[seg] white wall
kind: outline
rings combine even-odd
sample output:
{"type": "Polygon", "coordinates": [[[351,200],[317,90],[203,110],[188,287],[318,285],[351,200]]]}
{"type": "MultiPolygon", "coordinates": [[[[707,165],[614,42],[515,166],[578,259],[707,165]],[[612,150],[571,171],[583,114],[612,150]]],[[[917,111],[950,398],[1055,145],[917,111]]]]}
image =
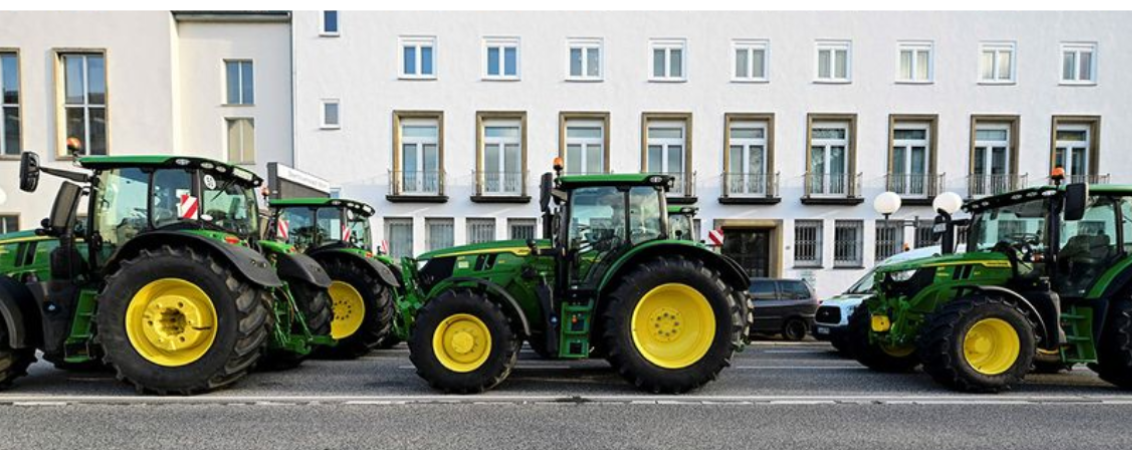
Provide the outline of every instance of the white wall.
{"type": "MultiPolygon", "coordinates": [[[[1123,75],[1132,65],[1132,54],[1123,47],[1132,40],[1128,13],[715,13],[709,12],[599,13],[341,12],[341,37],[319,37],[320,12],[298,12],[294,18],[296,66],[296,165],[344,186],[343,195],[371,202],[382,216],[415,216],[415,251],[425,249],[424,217],[456,217],[456,243],[464,242],[464,217],[498,217],[497,232],[503,238],[507,217],[537,215],[537,205],[485,205],[472,203],[476,111],[505,110],[527,111],[530,179],[545,171],[558,150],[558,115],[560,111],[608,111],[611,116],[612,169],[617,172],[639,171],[641,112],[672,111],[694,113],[694,164],[703,224],[724,218],[783,218],[785,276],[800,276],[793,268],[793,219],[865,218],[865,266],[873,265],[874,214],[870,200],[884,189],[889,114],[939,114],[939,167],[952,189],[965,192],[970,114],[1020,114],[1021,171],[1037,182],[1048,172],[1050,124],[1053,114],[1102,115],[1101,168],[1116,181],[1132,181],[1123,145],[1132,137],[1128,108],[1132,93],[1123,75]],[[727,112],[774,112],[776,119],[776,171],[782,172],[781,203],[774,206],[732,206],[719,204],[724,118],[727,112]],[[445,157],[450,199],[446,204],[394,204],[387,201],[394,110],[442,110],[445,114],[445,157]],[[858,113],[857,170],[864,173],[864,204],[857,206],[806,206],[801,204],[807,113],[858,113]],[[521,82],[482,82],[481,44],[484,36],[517,36],[521,38],[521,82]],[[1093,87],[1058,87],[1061,41],[1095,41],[1099,47],[1099,84],[1093,87]],[[1009,86],[985,86],[976,84],[979,41],[1008,40],[1017,42],[1017,83],[1009,86]],[[437,36],[437,81],[398,81],[398,36],[437,36]],[[758,84],[731,83],[731,40],[739,37],[770,40],[770,83],[758,84]],[[935,46],[935,83],[928,85],[894,84],[897,40],[931,40],[935,46]],[[605,80],[600,83],[565,82],[567,37],[604,38],[605,80]],[[687,38],[687,81],[683,83],[648,83],[649,38],[687,38]],[[852,39],[852,84],[815,85],[814,41],[818,39],[852,39]],[[330,131],[318,129],[320,98],[341,98],[342,129],[330,131]]],[[[831,269],[812,272],[820,293],[825,296],[847,287],[864,271],[831,269]]],[[[832,267],[833,221],[825,222],[825,268],[832,267]]],[[[929,207],[906,208],[894,218],[930,217],[929,207]]]]}
{"type": "MultiPolygon", "coordinates": [[[[55,162],[57,153],[65,153],[65,149],[57,148],[55,77],[54,49],[101,49],[106,51],[109,120],[108,127],[108,152],[113,155],[175,152],[172,87],[173,77],[170,61],[171,28],[172,20],[168,12],[6,12],[0,13],[0,48],[19,48],[20,61],[23,150],[39,153],[43,164],[58,166],[70,165],[55,162]]],[[[0,187],[7,195],[8,201],[0,206],[0,213],[20,213],[20,227],[26,229],[38,226],[40,219],[47,216],[59,182],[57,178],[43,176],[37,195],[18,191],[18,159],[1,159],[0,164],[0,187]]]]}

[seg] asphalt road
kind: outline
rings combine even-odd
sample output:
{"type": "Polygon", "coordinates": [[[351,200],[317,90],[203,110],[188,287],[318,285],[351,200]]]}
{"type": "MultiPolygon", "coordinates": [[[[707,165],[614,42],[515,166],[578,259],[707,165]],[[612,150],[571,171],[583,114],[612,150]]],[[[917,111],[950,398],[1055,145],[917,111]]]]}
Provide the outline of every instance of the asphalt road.
{"type": "Polygon", "coordinates": [[[835,355],[826,344],[795,344],[759,343],[740,354],[718,381],[688,396],[649,396],[633,390],[600,361],[571,362],[541,361],[525,350],[515,374],[499,389],[480,396],[442,396],[430,390],[414,373],[403,348],[380,352],[356,361],[311,361],[295,371],[254,374],[232,389],[196,397],[140,397],[107,374],[72,374],[39,364],[11,390],[0,393],[0,449],[97,448],[167,448],[174,445],[192,448],[337,449],[370,448],[864,448],[937,449],[994,447],[1003,448],[1132,448],[1132,393],[1115,390],[1082,366],[1067,374],[1033,376],[1017,391],[989,396],[956,394],[939,388],[925,374],[893,375],[873,373],[835,355]]]}

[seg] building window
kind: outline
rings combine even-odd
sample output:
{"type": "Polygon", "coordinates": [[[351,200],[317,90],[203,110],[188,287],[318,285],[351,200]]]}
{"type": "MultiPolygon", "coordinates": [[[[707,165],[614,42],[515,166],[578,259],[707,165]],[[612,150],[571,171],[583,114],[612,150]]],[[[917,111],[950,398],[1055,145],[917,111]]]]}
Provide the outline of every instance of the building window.
{"type": "Polygon", "coordinates": [[[816,46],[816,70],[817,76],[815,81],[822,82],[846,83],[851,80],[851,41],[819,41],[816,46]]]}
{"type": "Polygon", "coordinates": [[[933,46],[931,42],[903,42],[898,44],[897,51],[897,81],[903,83],[930,83],[933,78],[933,46]]]}
{"type": "Polygon", "coordinates": [[[393,259],[398,260],[404,257],[410,257],[414,255],[413,218],[385,218],[384,222],[385,226],[385,234],[389,249],[389,254],[393,259]]]}
{"type": "Polygon", "coordinates": [[[733,81],[752,82],[763,82],[768,81],[768,42],[764,40],[734,40],[733,45],[733,81]]]}
{"type": "Polygon", "coordinates": [[[227,137],[227,148],[228,162],[235,164],[254,164],[255,160],[255,144],[254,119],[248,118],[231,118],[226,119],[227,137]]]}
{"type": "Polygon", "coordinates": [[[864,225],[862,220],[836,220],[834,232],[834,268],[844,267],[845,268],[858,268],[863,266],[863,237],[864,225]]]}
{"type": "MultiPolygon", "coordinates": [[[[89,155],[107,155],[107,120],[108,114],[105,57],[100,53],[67,53],[60,56],[61,63],[64,71],[62,92],[64,96],[63,104],[65,121],[65,135],[60,143],[73,136],[81,140],[83,153],[89,155]]],[[[65,145],[59,145],[60,150],[65,149],[65,145]]]]}
{"type": "Polygon", "coordinates": [[[577,81],[599,81],[603,78],[602,68],[603,64],[602,55],[602,39],[570,39],[568,43],[568,72],[567,79],[577,81]]]}
{"type": "Polygon", "coordinates": [[[495,219],[491,218],[466,218],[467,232],[467,240],[468,244],[474,244],[488,242],[496,241],[495,232],[495,219]]]}
{"type": "Polygon", "coordinates": [[[326,36],[340,36],[339,25],[339,11],[322,11],[321,26],[321,35],[326,36]]]}
{"type": "Polygon", "coordinates": [[[726,171],[724,176],[728,196],[757,195],[766,195],[770,185],[768,175],[768,138],[769,120],[745,120],[728,116],[726,171]]]}
{"type": "Polygon", "coordinates": [[[686,77],[686,62],[685,53],[686,41],[682,39],[655,39],[650,42],[651,60],[651,75],[650,80],[657,81],[683,81],[686,77]]]}
{"type": "Polygon", "coordinates": [[[915,234],[915,248],[924,248],[936,245],[936,240],[934,230],[934,226],[935,224],[933,220],[921,220],[916,223],[915,234]]]}
{"type": "Polygon", "coordinates": [[[436,37],[402,37],[400,46],[402,62],[400,76],[407,79],[436,79],[436,62],[435,58],[436,48],[436,37]]]}
{"type": "Polygon", "coordinates": [[[845,196],[855,196],[858,190],[856,184],[857,178],[852,171],[854,167],[855,149],[853,142],[855,138],[855,117],[811,115],[807,161],[806,187],[808,195],[845,196]]]}
{"type": "Polygon", "coordinates": [[[254,104],[254,77],[253,62],[249,60],[229,60],[225,62],[227,94],[226,99],[226,105],[250,105],[254,104]]]}
{"type": "Polygon", "coordinates": [[[482,112],[477,114],[479,146],[479,171],[476,181],[478,186],[477,194],[488,196],[520,196],[525,194],[525,113],[504,113],[482,112]]]}
{"type": "Polygon", "coordinates": [[[537,219],[518,218],[508,219],[509,239],[516,240],[525,240],[536,239],[537,223],[537,219]]]}
{"type": "Polygon", "coordinates": [[[426,245],[427,251],[431,251],[448,248],[454,246],[454,220],[450,218],[425,218],[426,234],[426,245]]]}
{"type": "Polygon", "coordinates": [[[904,240],[903,225],[895,222],[884,220],[876,220],[876,232],[875,261],[880,262],[902,251],[904,246],[904,240]]]}
{"type": "Polygon", "coordinates": [[[1096,44],[1090,43],[1066,43],[1061,46],[1062,56],[1062,63],[1061,80],[1062,84],[1095,84],[1096,80],[1095,76],[1096,70],[1096,44]]]}
{"type": "Polygon", "coordinates": [[[1017,132],[1017,118],[1004,117],[1000,118],[994,117],[982,118],[974,117],[973,124],[971,163],[971,173],[969,187],[969,195],[973,197],[999,194],[1020,188],[1025,184],[1024,177],[1017,176],[1017,153],[1015,139],[1017,132]]]}
{"type": "Polygon", "coordinates": [[[1059,116],[1054,118],[1054,139],[1052,145],[1052,168],[1060,167],[1064,169],[1066,178],[1069,182],[1104,183],[1108,181],[1097,175],[1096,162],[1099,150],[1096,140],[1096,136],[1099,125],[1099,117],[1077,116],[1059,116]]]}
{"type": "Polygon", "coordinates": [[[819,220],[795,220],[795,245],[794,260],[795,266],[800,268],[809,267],[818,268],[823,266],[822,260],[823,221],[819,220]]]}
{"type": "Polygon", "coordinates": [[[19,216],[12,214],[0,214],[0,234],[5,234],[19,231],[19,216]]]}
{"type": "Polygon", "coordinates": [[[892,139],[889,160],[888,189],[903,196],[924,198],[935,195],[935,180],[933,172],[934,160],[932,144],[933,140],[932,131],[934,122],[925,122],[893,120],[891,132],[892,139]]]}
{"type": "Polygon", "coordinates": [[[979,66],[980,74],[980,82],[986,84],[997,84],[1013,83],[1015,79],[1015,43],[983,43],[980,47],[980,62],[979,66]]]}
{"type": "Polygon", "coordinates": [[[643,171],[669,175],[675,178],[673,188],[669,191],[670,195],[690,195],[691,176],[688,169],[690,165],[689,154],[689,140],[690,115],[682,115],[676,116],[670,115],[650,114],[646,113],[644,121],[646,130],[645,143],[645,154],[643,171]]]}
{"type": "Polygon", "coordinates": [[[485,79],[494,80],[518,80],[520,76],[520,57],[519,53],[520,43],[519,38],[490,38],[484,40],[485,52],[485,79]]]}
{"type": "Polygon", "coordinates": [[[340,119],[339,115],[340,111],[340,102],[336,99],[326,99],[322,101],[321,128],[326,129],[336,129],[340,128],[340,119]]]}
{"type": "Polygon", "coordinates": [[[20,91],[19,62],[17,52],[0,52],[0,156],[19,156],[22,148],[20,106],[20,91]]]}
{"type": "Polygon", "coordinates": [[[396,133],[394,137],[394,157],[392,175],[392,195],[442,195],[444,175],[443,166],[442,114],[438,113],[424,112],[399,112],[394,115],[396,133]]]}
{"type": "Polygon", "coordinates": [[[593,114],[564,114],[560,116],[561,127],[560,132],[563,136],[563,145],[565,169],[566,174],[601,174],[607,172],[608,146],[608,135],[607,130],[608,114],[600,113],[593,114]]]}

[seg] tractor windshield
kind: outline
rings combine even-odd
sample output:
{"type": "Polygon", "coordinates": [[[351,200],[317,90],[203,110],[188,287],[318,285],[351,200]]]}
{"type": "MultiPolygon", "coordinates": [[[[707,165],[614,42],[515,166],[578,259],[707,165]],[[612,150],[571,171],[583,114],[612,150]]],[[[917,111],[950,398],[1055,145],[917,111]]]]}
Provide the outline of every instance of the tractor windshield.
{"type": "Polygon", "coordinates": [[[1004,243],[1013,246],[1029,246],[1035,251],[1043,251],[1045,246],[1045,218],[1048,212],[1049,200],[1045,197],[1036,197],[1028,200],[986,209],[974,215],[968,232],[968,252],[992,251],[997,244],[1004,243]]]}
{"type": "Polygon", "coordinates": [[[202,195],[201,213],[199,217],[203,222],[237,235],[246,239],[256,234],[259,226],[258,217],[258,206],[256,198],[256,191],[252,186],[241,183],[236,177],[222,178],[217,174],[209,173],[202,173],[201,177],[202,195]]]}
{"type": "Polygon", "coordinates": [[[317,230],[315,223],[315,210],[308,207],[292,207],[281,209],[278,213],[274,233],[275,238],[295,246],[302,251],[316,244],[317,230]]]}
{"type": "Polygon", "coordinates": [[[353,210],[347,209],[345,210],[348,234],[345,240],[353,247],[359,248],[367,250],[372,250],[372,241],[369,220],[368,216],[354,212],[353,210]]]}
{"type": "Polygon", "coordinates": [[[693,236],[693,231],[692,216],[689,214],[674,214],[669,216],[670,233],[673,239],[695,240],[695,236],[693,236]]]}

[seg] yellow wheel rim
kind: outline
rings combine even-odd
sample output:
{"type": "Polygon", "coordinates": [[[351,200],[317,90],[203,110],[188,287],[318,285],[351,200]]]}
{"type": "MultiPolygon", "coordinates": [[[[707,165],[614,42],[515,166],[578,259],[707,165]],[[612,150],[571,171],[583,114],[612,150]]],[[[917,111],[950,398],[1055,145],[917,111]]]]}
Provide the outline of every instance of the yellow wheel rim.
{"type": "Polygon", "coordinates": [[[350,284],[342,281],[333,280],[328,290],[332,301],[333,318],[331,322],[331,337],[336,340],[344,339],[353,335],[361,328],[365,315],[365,304],[361,293],[350,284]]]}
{"type": "Polygon", "coordinates": [[[450,316],[440,323],[434,332],[433,341],[433,350],[441,364],[449,370],[460,373],[465,373],[473,371],[481,367],[489,357],[492,347],[492,336],[485,323],[476,316],[461,313],[450,316]]]}
{"type": "Polygon", "coordinates": [[[964,357],[971,368],[983,375],[997,375],[1005,372],[1014,366],[1019,357],[1021,344],[1019,336],[1015,328],[1002,319],[994,318],[988,318],[976,322],[967,332],[964,338],[963,345],[964,357]]]}
{"type": "Polygon", "coordinates": [[[213,302],[203,290],[195,284],[182,279],[166,278],[153,281],[146,285],[135,294],[128,305],[125,318],[127,336],[134,350],[145,359],[157,365],[168,367],[181,367],[197,361],[209,351],[216,337],[217,315],[213,302]]]}
{"type": "Polygon", "coordinates": [[[631,335],[635,347],[646,360],[664,369],[680,369],[693,365],[706,355],[715,338],[716,322],[712,308],[705,296],[692,287],[677,283],[659,285],[644,295],[633,310],[631,335]]]}

